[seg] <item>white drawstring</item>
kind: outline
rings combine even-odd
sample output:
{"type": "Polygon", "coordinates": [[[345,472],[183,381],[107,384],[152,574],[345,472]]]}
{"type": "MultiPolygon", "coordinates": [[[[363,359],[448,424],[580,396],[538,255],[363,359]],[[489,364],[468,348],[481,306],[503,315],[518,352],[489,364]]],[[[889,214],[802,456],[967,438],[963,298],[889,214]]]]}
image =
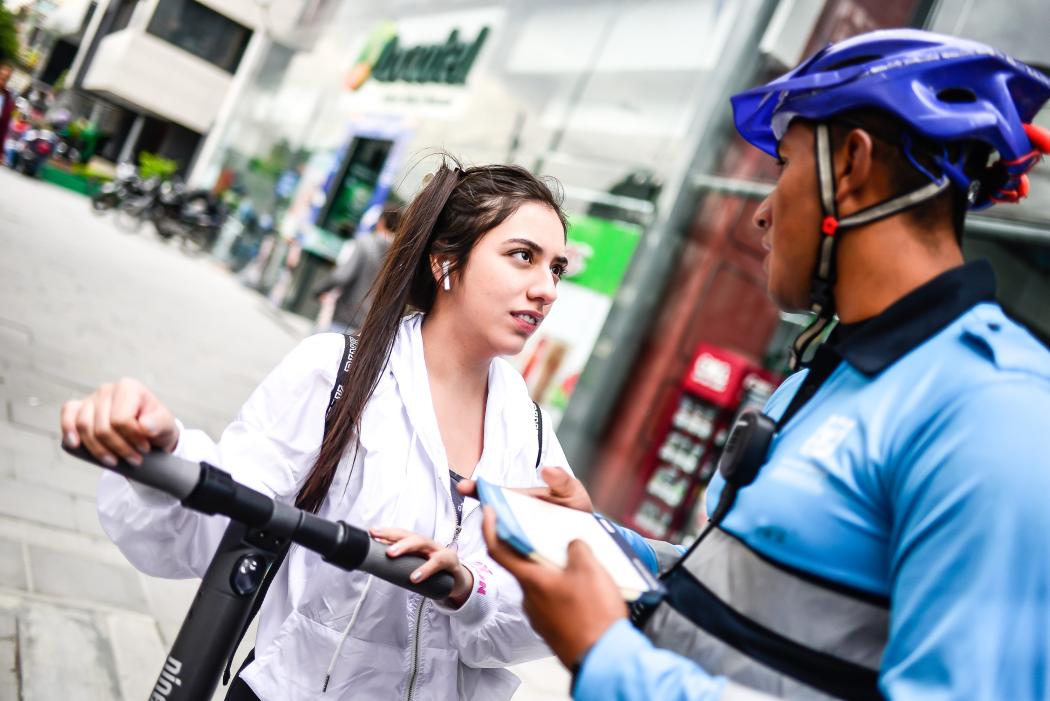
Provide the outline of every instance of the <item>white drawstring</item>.
{"type": "MultiPolygon", "coordinates": [[[[326,693],[334,667],[345,641],[358,617],[360,611],[373,580],[373,576],[369,575],[347,624],[335,649],[326,672],[322,689],[322,693],[326,693]]],[[[405,464],[405,476],[407,480],[408,469],[417,441],[417,434],[413,429],[405,464]]],[[[397,499],[400,501],[400,492],[397,499]]]]}
{"type": "Polygon", "coordinates": [[[326,693],[335,664],[345,641],[348,636],[350,631],[357,619],[360,611],[373,580],[373,576],[369,575],[360,595],[357,603],[334,651],[325,675],[322,693],[326,693]]]}

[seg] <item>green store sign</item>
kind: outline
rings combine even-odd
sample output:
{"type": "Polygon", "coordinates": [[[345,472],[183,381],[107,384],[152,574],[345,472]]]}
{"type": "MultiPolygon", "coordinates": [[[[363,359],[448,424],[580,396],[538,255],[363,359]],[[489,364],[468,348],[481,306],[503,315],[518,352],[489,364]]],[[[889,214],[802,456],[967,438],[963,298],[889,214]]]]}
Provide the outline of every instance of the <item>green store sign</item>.
{"type": "Polygon", "coordinates": [[[569,257],[578,261],[575,272],[563,279],[610,297],[614,296],[627,270],[641,237],[642,229],[637,225],[585,215],[574,215],[570,218],[568,232],[568,247],[573,249],[569,257]]]}
{"type": "Polygon", "coordinates": [[[490,32],[489,26],[483,26],[472,41],[461,40],[459,29],[452,29],[448,37],[443,43],[406,46],[401,45],[394,23],[386,22],[377,27],[369,37],[360,57],[347,76],[346,87],[351,90],[359,89],[370,77],[380,82],[393,82],[397,81],[457,85],[463,85],[490,32]]]}

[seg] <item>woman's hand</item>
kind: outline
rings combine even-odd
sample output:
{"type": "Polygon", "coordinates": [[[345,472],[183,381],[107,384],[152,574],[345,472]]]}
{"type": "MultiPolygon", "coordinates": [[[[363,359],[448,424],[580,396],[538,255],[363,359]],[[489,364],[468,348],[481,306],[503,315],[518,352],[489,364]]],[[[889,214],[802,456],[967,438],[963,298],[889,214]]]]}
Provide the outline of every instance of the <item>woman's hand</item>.
{"type": "MultiPolygon", "coordinates": [[[[594,509],[589,495],[581,481],[571,476],[566,470],[556,467],[546,466],[541,469],[541,476],[548,486],[544,487],[514,489],[517,491],[557,505],[592,513],[594,509]]],[[[460,492],[465,496],[476,498],[476,483],[472,480],[462,480],[456,485],[460,492]]]]}
{"type": "Polygon", "coordinates": [[[410,531],[396,528],[374,528],[369,531],[371,536],[380,542],[391,546],[386,550],[388,557],[396,557],[407,554],[416,554],[429,558],[426,562],[413,572],[410,578],[414,582],[418,583],[443,570],[452,574],[454,581],[453,589],[445,603],[453,608],[459,608],[466,601],[473,587],[473,574],[461,564],[456,551],[410,531]]]}
{"type": "Polygon", "coordinates": [[[96,458],[110,467],[116,466],[118,457],[134,465],[142,465],[141,455],[155,448],[170,452],[178,442],[178,429],[173,415],[141,382],[126,377],[114,383],[104,384],[85,399],[67,401],[61,409],[60,422],[63,440],[68,447],[75,448],[82,444],[96,458]]]}

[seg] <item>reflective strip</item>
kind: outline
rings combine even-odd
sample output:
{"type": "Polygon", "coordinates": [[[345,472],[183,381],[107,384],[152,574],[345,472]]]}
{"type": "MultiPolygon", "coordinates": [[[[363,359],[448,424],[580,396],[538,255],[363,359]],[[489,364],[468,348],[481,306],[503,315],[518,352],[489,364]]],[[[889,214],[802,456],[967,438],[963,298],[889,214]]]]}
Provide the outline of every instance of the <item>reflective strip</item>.
{"type": "Polygon", "coordinates": [[[666,597],[648,616],[642,615],[645,632],[656,645],[689,657],[710,671],[762,692],[806,699],[847,698],[881,698],[877,687],[878,671],[889,630],[888,601],[798,572],[763,558],[738,539],[717,528],[662,579],[667,589],[666,597]]]}
{"type": "Polygon", "coordinates": [[[682,556],[682,552],[674,546],[665,542],[656,540],[644,539],[651,548],[655,554],[657,562],[658,573],[663,573],[667,571],[681,560],[682,556]]]}
{"type": "Polygon", "coordinates": [[[817,274],[820,280],[830,283],[834,257],[836,238],[835,236],[822,235],[819,253],[819,258],[817,274]]]}
{"type": "Polygon", "coordinates": [[[727,701],[775,698],[788,698],[799,701],[829,701],[835,698],[776,671],[758,662],[699,628],[668,605],[661,605],[646,624],[644,631],[656,646],[674,651],[693,660],[710,673],[727,677],[730,681],[720,698],[727,701]]]}
{"type": "Polygon", "coordinates": [[[729,681],[720,697],[720,701],[774,701],[775,697],[766,694],[740,685],[729,681]]]}
{"type": "Polygon", "coordinates": [[[805,329],[798,335],[792,345],[792,352],[790,360],[791,370],[793,371],[797,370],[810,360],[805,357],[808,348],[828,326],[832,319],[827,316],[819,315],[822,309],[813,309],[819,316],[805,329]]]}
{"type": "Polygon", "coordinates": [[[879,669],[889,630],[889,608],[815,583],[776,565],[758,555],[739,540],[720,529],[716,529],[683,565],[695,578],[730,608],[749,619],[801,645],[874,670],[879,669]]]}
{"type": "Polygon", "coordinates": [[[829,128],[826,124],[821,123],[816,126],[816,138],[818,175],[821,199],[825,215],[837,217],[834,196],[834,172],[832,159],[829,128]]]}
{"type": "Polygon", "coordinates": [[[853,228],[900,212],[935,197],[948,188],[950,181],[946,176],[939,181],[930,183],[923,187],[856,213],[847,217],[839,222],[840,228],[848,227],[853,228]]]}

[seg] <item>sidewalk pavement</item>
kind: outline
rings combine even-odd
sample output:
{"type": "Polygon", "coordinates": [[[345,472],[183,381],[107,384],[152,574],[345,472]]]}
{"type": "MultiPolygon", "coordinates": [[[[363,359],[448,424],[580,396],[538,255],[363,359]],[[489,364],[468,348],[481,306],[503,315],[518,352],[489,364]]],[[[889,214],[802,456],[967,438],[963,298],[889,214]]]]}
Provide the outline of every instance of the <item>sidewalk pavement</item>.
{"type": "MultiPolygon", "coordinates": [[[[162,580],[143,575],[132,568],[100,530],[93,501],[99,472],[60,453],[57,420],[62,401],[88,392],[99,383],[128,375],[141,379],[158,393],[180,418],[217,436],[261,378],[311,327],[308,321],[275,309],[207,257],[190,258],[145,230],[127,234],[91,212],[85,198],[0,168],[0,394],[0,701],[49,701],[68,698],[87,701],[136,701],[147,698],[196,588],[197,580],[162,580]]],[[[524,681],[516,700],[565,699],[569,676],[553,659],[514,668],[524,681]]]]}

